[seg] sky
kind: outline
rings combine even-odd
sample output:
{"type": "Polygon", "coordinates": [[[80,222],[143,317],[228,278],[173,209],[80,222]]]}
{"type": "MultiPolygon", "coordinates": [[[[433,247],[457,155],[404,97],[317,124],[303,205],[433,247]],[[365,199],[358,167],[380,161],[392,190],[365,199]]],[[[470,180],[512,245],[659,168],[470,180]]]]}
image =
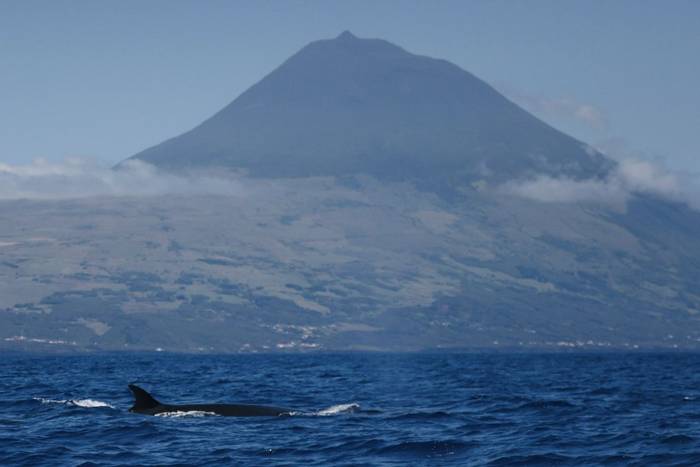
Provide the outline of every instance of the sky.
{"type": "Polygon", "coordinates": [[[191,128],[216,112],[310,41],[334,37],[346,29],[358,36],[383,38],[419,54],[447,59],[490,83],[501,92],[552,125],[615,156],[649,159],[681,173],[700,174],[700,155],[697,138],[700,128],[700,1],[665,1],[464,1],[162,1],[0,0],[0,164],[28,164],[35,159],[58,161],[79,156],[110,165],[191,128]]]}

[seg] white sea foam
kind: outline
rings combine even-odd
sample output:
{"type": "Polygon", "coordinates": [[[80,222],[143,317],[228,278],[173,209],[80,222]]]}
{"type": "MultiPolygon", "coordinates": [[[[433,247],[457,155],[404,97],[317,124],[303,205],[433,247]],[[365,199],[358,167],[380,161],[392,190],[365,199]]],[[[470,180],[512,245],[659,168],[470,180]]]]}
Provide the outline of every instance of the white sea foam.
{"type": "Polygon", "coordinates": [[[47,404],[64,404],[68,402],[67,400],[57,400],[45,398],[36,397],[33,399],[42,402],[40,403],[47,404]]]}
{"type": "Polygon", "coordinates": [[[80,407],[89,408],[106,407],[111,408],[115,408],[108,403],[97,400],[87,399],[82,399],[80,400],[71,400],[70,402],[75,405],[80,407]]]}
{"type": "Polygon", "coordinates": [[[109,408],[114,409],[115,407],[105,402],[97,400],[89,399],[61,400],[44,398],[34,398],[42,403],[47,404],[60,404],[85,408],[109,408]]]}
{"type": "Polygon", "coordinates": [[[322,410],[318,411],[315,415],[322,416],[327,416],[339,414],[344,413],[351,413],[355,412],[360,409],[360,405],[356,403],[348,403],[346,404],[340,404],[334,405],[322,410]]]}
{"type": "Polygon", "coordinates": [[[352,413],[357,411],[360,409],[360,405],[356,403],[348,403],[346,404],[337,404],[321,410],[312,412],[296,411],[291,411],[281,415],[296,416],[330,416],[345,413],[352,413]]]}
{"type": "Polygon", "coordinates": [[[196,417],[215,416],[219,415],[213,412],[203,411],[173,411],[171,412],[164,412],[155,414],[156,416],[161,417],[173,418],[186,417],[196,417]]]}
{"type": "Polygon", "coordinates": [[[28,338],[24,336],[13,336],[4,338],[5,341],[12,342],[23,342],[38,343],[56,345],[68,345],[75,346],[78,344],[74,341],[68,341],[57,339],[46,339],[32,338],[28,338]]]}

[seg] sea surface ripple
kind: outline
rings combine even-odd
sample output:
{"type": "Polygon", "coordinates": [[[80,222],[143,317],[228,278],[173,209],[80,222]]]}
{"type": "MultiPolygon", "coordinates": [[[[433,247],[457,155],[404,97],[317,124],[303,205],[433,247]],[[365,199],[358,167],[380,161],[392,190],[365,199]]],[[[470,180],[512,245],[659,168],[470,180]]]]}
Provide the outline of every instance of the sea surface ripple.
{"type": "Polygon", "coordinates": [[[0,465],[416,465],[700,465],[700,354],[405,354],[199,355],[147,354],[112,354],[69,356],[0,355],[0,465]],[[154,417],[128,413],[132,400],[127,383],[140,384],[165,403],[230,402],[267,404],[294,408],[292,416],[265,418],[219,417],[203,412],[154,417]]]}

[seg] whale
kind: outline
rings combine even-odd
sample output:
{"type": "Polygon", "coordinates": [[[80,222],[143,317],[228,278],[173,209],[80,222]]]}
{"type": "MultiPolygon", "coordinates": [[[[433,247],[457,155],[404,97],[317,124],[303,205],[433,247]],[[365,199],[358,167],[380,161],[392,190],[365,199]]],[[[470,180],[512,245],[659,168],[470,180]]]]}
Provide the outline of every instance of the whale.
{"type": "Polygon", "coordinates": [[[289,415],[294,411],[287,408],[258,405],[236,404],[223,404],[219,403],[209,404],[165,404],[158,401],[153,396],[143,389],[136,385],[130,384],[128,386],[134,397],[134,403],[129,412],[148,415],[155,415],[168,413],[185,412],[201,412],[210,413],[222,416],[250,417],[261,416],[268,416],[272,417],[277,416],[289,415]]]}

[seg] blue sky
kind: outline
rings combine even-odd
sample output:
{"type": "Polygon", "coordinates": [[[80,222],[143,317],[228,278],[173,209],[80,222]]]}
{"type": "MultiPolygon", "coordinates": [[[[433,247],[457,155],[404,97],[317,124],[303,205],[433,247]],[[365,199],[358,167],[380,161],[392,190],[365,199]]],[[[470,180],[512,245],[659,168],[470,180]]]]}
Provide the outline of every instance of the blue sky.
{"type": "Polygon", "coordinates": [[[474,73],[555,126],[586,141],[623,156],[631,153],[663,160],[673,169],[700,173],[697,136],[700,131],[700,2],[694,1],[435,1],[276,1],[61,1],[1,0],[0,5],[0,163],[24,164],[39,156],[53,161],[73,156],[89,157],[110,164],[187,130],[213,114],[311,40],[334,37],[347,28],[360,37],[383,37],[413,52],[447,59],[474,73]]]}

